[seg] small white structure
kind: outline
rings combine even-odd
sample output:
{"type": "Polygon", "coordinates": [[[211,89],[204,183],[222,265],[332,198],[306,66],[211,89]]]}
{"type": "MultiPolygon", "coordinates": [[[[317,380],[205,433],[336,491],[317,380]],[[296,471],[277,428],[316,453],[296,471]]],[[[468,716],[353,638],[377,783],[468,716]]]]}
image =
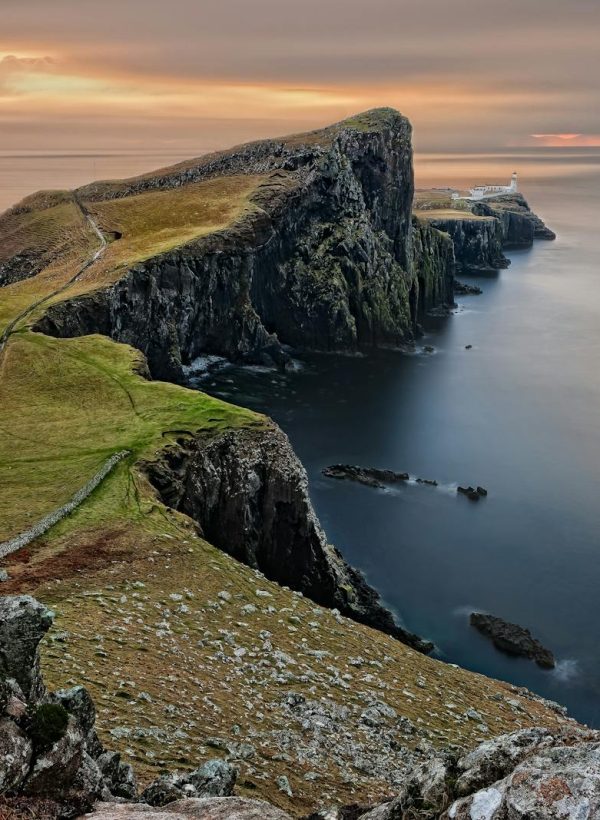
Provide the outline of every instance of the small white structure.
{"type": "Polygon", "coordinates": [[[491,185],[477,186],[470,190],[470,196],[466,197],[462,196],[457,192],[452,193],[452,199],[460,199],[479,200],[503,194],[510,194],[518,192],[518,184],[517,173],[515,170],[512,175],[510,184],[505,186],[499,185],[491,185]]]}

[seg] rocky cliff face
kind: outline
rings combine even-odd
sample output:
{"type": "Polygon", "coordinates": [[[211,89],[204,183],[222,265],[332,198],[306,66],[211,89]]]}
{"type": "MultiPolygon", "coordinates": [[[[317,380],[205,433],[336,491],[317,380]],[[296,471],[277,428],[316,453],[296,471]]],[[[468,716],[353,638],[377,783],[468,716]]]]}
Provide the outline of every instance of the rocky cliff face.
{"type": "MultiPolygon", "coordinates": [[[[52,307],[37,328],[60,337],[99,332],[140,348],[146,354],[153,376],[181,381],[182,365],[207,352],[237,360],[285,362],[282,345],[332,351],[353,351],[365,346],[398,345],[412,341],[419,308],[447,298],[452,273],[441,245],[434,265],[413,252],[411,213],[413,193],[411,130],[408,120],[389,108],[351,119],[324,131],[280,141],[261,142],[214,157],[112,188],[97,189],[92,186],[77,193],[80,198],[121,197],[153,187],[175,187],[200,179],[236,173],[267,175],[253,198],[253,211],[229,228],[133,267],[110,287],[52,307]]],[[[418,250],[432,244],[432,237],[417,243],[418,250]]]]}
{"type": "Polygon", "coordinates": [[[309,498],[306,472],[293,452],[285,434],[274,423],[265,423],[264,427],[231,431],[212,437],[197,436],[166,449],[159,461],[145,463],[145,470],[166,504],[187,514],[197,522],[205,538],[239,560],[262,571],[268,578],[302,593],[321,605],[336,608],[347,616],[392,635],[422,651],[431,651],[432,645],[398,626],[390,613],[381,604],[377,595],[360,574],[346,563],[338,551],[328,543],[316,517],[309,498]]]}
{"type": "Polygon", "coordinates": [[[431,225],[449,236],[452,240],[457,274],[488,272],[508,267],[509,261],[504,255],[502,251],[504,240],[502,226],[499,220],[494,218],[473,218],[466,214],[465,216],[433,217],[429,219],[431,225]]]}
{"type": "Polygon", "coordinates": [[[548,228],[540,217],[532,211],[521,193],[502,195],[488,199],[483,202],[474,202],[471,207],[472,213],[484,216],[492,216],[499,220],[501,224],[503,237],[503,247],[508,248],[517,248],[530,247],[535,239],[552,240],[556,238],[555,233],[548,228]]]}
{"type": "Polygon", "coordinates": [[[448,309],[454,305],[454,278],[456,267],[453,241],[451,236],[433,226],[421,221],[416,216],[413,220],[413,264],[414,278],[411,291],[411,314],[420,320],[431,311],[448,309]]]}

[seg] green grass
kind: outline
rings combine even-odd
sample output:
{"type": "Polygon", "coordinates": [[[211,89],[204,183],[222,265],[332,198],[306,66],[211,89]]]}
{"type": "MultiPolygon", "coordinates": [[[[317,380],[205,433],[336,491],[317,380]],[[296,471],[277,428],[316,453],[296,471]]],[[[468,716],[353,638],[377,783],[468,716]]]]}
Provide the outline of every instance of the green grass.
{"type": "MultiPolygon", "coordinates": [[[[98,708],[98,729],[108,748],[120,751],[146,782],[165,768],[191,769],[217,754],[208,739],[248,740],[257,747],[256,757],[241,765],[240,793],[269,799],[295,816],[305,815],[317,805],[383,799],[392,789],[365,767],[350,770],[352,763],[333,752],[319,768],[317,779],[303,779],[313,765],[295,758],[295,750],[313,741],[319,749],[328,736],[313,737],[290,719],[281,702],[289,690],[348,709],[342,726],[358,749],[366,741],[361,715],[367,699],[383,700],[418,727],[435,746],[455,742],[471,747],[485,737],[530,725],[556,725],[558,718],[549,708],[521,697],[504,684],[428,659],[386,636],[331,613],[257,575],[199,538],[193,521],[161,504],[139,465],[182,436],[268,423],[264,417],[178,386],[145,380],[136,373],[142,358],[134,349],[99,336],[70,339],[54,339],[22,328],[11,337],[0,359],[0,541],[20,532],[69,499],[115,451],[131,452],[75,512],[31,545],[0,562],[10,572],[1,592],[34,594],[57,612],[56,624],[43,649],[43,672],[52,690],[80,683],[88,686],[98,708]],[[291,800],[275,786],[277,776],[287,775],[296,796],[291,800]],[[476,707],[489,727],[489,735],[463,713],[476,707]],[[276,742],[283,727],[293,733],[289,755],[276,742]],[[285,653],[292,660],[283,669],[273,650],[285,653]],[[349,662],[353,656],[365,659],[361,669],[349,662]],[[257,588],[270,594],[266,600],[256,595],[257,588]],[[227,589],[232,599],[218,598],[227,589]],[[170,629],[159,625],[168,616],[170,629]]],[[[126,182],[88,185],[86,203],[106,232],[122,234],[92,268],[59,299],[108,284],[130,265],[228,226],[249,210],[262,177],[238,176],[99,202],[97,198],[127,191],[126,182]]],[[[50,254],[47,265],[37,277],[0,289],[0,328],[35,300],[63,285],[99,244],[96,236],[74,211],[70,197],[60,193],[35,195],[0,220],[0,245],[5,234],[9,255],[33,241],[50,254]]],[[[367,112],[340,125],[363,130],[378,128],[390,112],[367,112]]],[[[326,144],[339,130],[340,126],[286,139],[326,144]]],[[[400,742],[413,746],[419,737],[400,735],[400,742]]],[[[364,755],[377,751],[372,741],[364,755]]]]}
{"type": "Polygon", "coordinates": [[[450,208],[438,208],[440,209],[417,210],[414,212],[417,217],[424,221],[441,220],[464,221],[489,221],[494,220],[494,217],[484,216],[479,216],[472,213],[461,210],[457,210],[450,208]]]}
{"type": "Polygon", "coordinates": [[[84,202],[85,206],[105,233],[117,232],[123,236],[111,244],[102,259],[94,266],[93,274],[85,278],[86,283],[110,270],[119,270],[224,228],[241,217],[244,212],[252,208],[250,199],[264,178],[256,175],[238,175],[208,180],[178,188],[151,191],[131,196],[97,202],[84,202]]]}
{"type": "MultiPolygon", "coordinates": [[[[118,233],[123,236],[111,243],[102,256],[74,283],[29,316],[26,322],[33,323],[50,303],[73,297],[112,283],[129,267],[139,262],[225,228],[253,209],[251,198],[265,177],[240,175],[209,180],[168,190],[151,192],[99,202],[88,202],[84,204],[107,235],[118,233]]],[[[2,288],[0,303],[0,331],[29,305],[63,286],[99,246],[97,237],[72,199],[47,207],[49,194],[45,198],[31,197],[25,209],[7,213],[0,221],[0,247],[6,259],[26,248],[37,248],[44,267],[36,276],[2,288]]]]}
{"type": "Polygon", "coordinates": [[[137,514],[127,491],[131,466],[138,458],[151,456],[157,446],[165,445],[165,430],[223,429],[257,421],[256,415],[193,391],[165,383],[145,381],[132,370],[142,357],[132,349],[98,336],[61,340],[23,331],[12,338],[5,352],[0,374],[0,472],[3,477],[3,491],[0,497],[0,539],[5,539],[21,531],[70,498],[91,476],[112,453],[125,449],[132,451],[131,461],[120,466],[85,505],[88,524],[137,514]]]}

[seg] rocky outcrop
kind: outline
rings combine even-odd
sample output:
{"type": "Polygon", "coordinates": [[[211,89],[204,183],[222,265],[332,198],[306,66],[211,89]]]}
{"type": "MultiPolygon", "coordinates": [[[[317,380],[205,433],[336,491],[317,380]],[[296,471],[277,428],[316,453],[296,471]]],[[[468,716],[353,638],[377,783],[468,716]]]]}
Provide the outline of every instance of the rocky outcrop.
{"type": "Polygon", "coordinates": [[[322,474],[327,477],[334,478],[340,480],[348,480],[352,481],[376,488],[382,488],[387,484],[399,483],[408,481],[410,477],[408,473],[404,472],[400,473],[391,470],[374,468],[368,468],[352,465],[336,464],[323,469],[322,474]]]}
{"type": "Polygon", "coordinates": [[[470,617],[470,623],[484,635],[490,638],[498,649],[512,655],[522,656],[532,659],[541,667],[550,669],[555,667],[555,660],[552,652],[543,646],[538,640],[533,637],[528,629],[494,616],[482,613],[472,613],[470,617]]]}
{"type": "Polygon", "coordinates": [[[15,799],[42,800],[48,805],[49,816],[66,818],[75,816],[98,799],[131,798],[136,797],[136,782],[131,768],[121,762],[118,754],[106,752],[95,733],[95,709],[91,698],[82,686],[49,694],[43,682],[39,662],[39,644],[53,622],[53,613],[29,596],[0,598],[0,794],[16,795],[15,799]]]}
{"type": "Polygon", "coordinates": [[[450,243],[431,228],[413,227],[411,213],[413,190],[411,131],[409,121],[391,109],[382,109],[343,122],[327,130],[286,140],[255,143],[224,154],[111,188],[89,187],[78,192],[79,199],[122,196],[152,187],[170,187],[232,173],[265,175],[244,218],[226,229],[134,266],[112,286],[51,307],[36,327],[49,334],[71,336],[99,332],[142,349],[155,377],[181,381],[183,366],[202,354],[218,354],[234,360],[285,363],[286,355],[281,346],[332,351],[354,351],[361,347],[404,344],[412,341],[419,314],[440,304],[451,304],[453,272],[450,243]]]}
{"type": "Polygon", "coordinates": [[[237,777],[237,770],[230,764],[222,760],[217,759],[209,761],[199,768],[192,772],[184,774],[162,774],[141,793],[140,802],[156,807],[161,807],[185,798],[209,797],[227,797],[232,795],[237,777]]]}
{"type": "Polygon", "coordinates": [[[388,633],[422,651],[431,651],[432,645],[401,628],[380,602],[377,594],[359,573],[347,564],[337,550],[328,543],[310,502],[306,472],[295,455],[286,436],[276,425],[265,421],[264,425],[210,436],[198,435],[165,449],[160,459],[143,466],[165,504],[187,514],[197,522],[205,538],[237,559],[261,571],[272,580],[301,592],[319,604],[336,608],[347,616],[388,633]]]}
{"type": "Polygon", "coordinates": [[[93,814],[84,815],[92,820],[154,820],[291,820],[289,815],[264,801],[234,797],[224,798],[184,799],[160,809],[153,808],[147,805],[118,806],[111,803],[99,804],[93,814]]]}
{"type": "Polygon", "coordinates": [[[491,216],[499,220],[502,229],[503,239],[503,247],[508,248],[519,248],[530,247],[535,239],[552,240],[556,238],[555,233],[548,228],[540,217],[532,211],[522,194],[516,193],[489,198],[482,202],[475,202],[471,204],[471,211],[482,216],[491,216]]]}
{"type": "Polygon", "coordinates": [[[428,759],[416,765],[407,775],[399,794],[389,802],[354,816],[367,820],[553,820],[594,820],[600,810],[600,733],[573,729],[554,734],[542,728],[521,731],[486,742],[472,752],[462,756],[451,750],[441,753],[432,751],[428,759]]]}
{"type": "Polygon", "coordinates": [[[502,251],[504,240],[501,223],[498,219],[489,217],[478,217],[467,214],[458,216],[458,210],[456,215],[445,217],[432,217],[427,219],[433,227],[444,232],[451,238],[453,244],[457,275],[489,272],[508,267],[509,261],[504,255],[502,251]]]}
{"type": "Polygon", "coordinates": [[[425,222],[413,217],[412,249],[414,278],[411,287],[410,300],[411,314],[418,322],[431,311],[440,312],[447,311],[454,306],[454,279],[456,267],[453,240],[448,234],[425,222]]]}
{"type": "MultiPolygon", "coordinates": [[[[484,743],[472,752],[463,755],[457,748],[437,752],[432,749],[408,770],[396,795],[387,802],[367,808],[358,804],[344,807],[324,807],[311,814],[308,820],[595,820],[600,814],[600,733],[576,729],[552,733],[544,729],[529,729],[506,735],[484,743]]],[[[289,820],[289,816],[265,802],[228,797],[199,800],[179,800],[159,810],[147,805],[125,806],[102,803],[91,817],[100,820],[133,820],[140,814],[152,820],[166,820],[202,817],[207,820],[289,820]]]]}

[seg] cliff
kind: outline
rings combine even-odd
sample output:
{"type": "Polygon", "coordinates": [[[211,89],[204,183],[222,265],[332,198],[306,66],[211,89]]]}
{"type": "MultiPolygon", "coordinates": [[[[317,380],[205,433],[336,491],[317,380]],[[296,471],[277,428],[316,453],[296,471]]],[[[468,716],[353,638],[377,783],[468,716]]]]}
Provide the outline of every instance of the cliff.
{"type": "Polygon", "coordinates": [[[286,362],[285,346],[332,351],[355,351],[362,347],[404,344],[413,340],[420,301],[434,307],[439,297],[446,300],[451,273],[446,267],[436,268],[413,252],[411,218],[413,187],[411,132],[409,121],[391,109],[380,109],[311,134],[254,144],[123,183],[93,185],[76,192],[76,197],[105,230],[117,235],[109,253],[130,240],[119,222],[120,208],[134,207],[157,191],[182,198],[192,187],[245,176],[257,180],[244,211],[225,228],[131,264],[122,265],[109,284],[51,307],[36,328],[59,337],[99,332],[138,347],[146,354],[153,376],[181,381],[183,365],[204,353],[220,354],[234,360],[286,362]],[[420,274],[423,296],[416,298],[420,274]]]}
{"type": "Polygon", "coordinates": [[[411,292],[411,314],[420,320],[431,311],[449,309],[454,303],[454,278],[456,267],[453,238],[446,232],[413,216],[413,269],[415,277],[411,292]]]}
{"type": "Polygon", "coordinates": [[[535,239],[552,240],[556,238],[555,233],[548,228],[540,217],[531,210],[523,195],[519,193],[506,194],[490,198],[482,202],[473,202],[471,209],[473,213],[485,216],[493,216],[501,222],[503,237],[503,247],[508,248],[517,248],[530,247],[535,239]]]}
{"type": "Polygon", "coordinates": [[[432,645],[398,626],[389,611],[382,606],[377,595],[360,574],[346,563],[339,552],[328,543],[310,502],[306,472],[293,451],[286,436],[276,425],[269,423],[266,427],[226,432],[220,435],[198,435],[166,448],[159,459],[145,464],[144,468],[165,504],[186,514],[196,521],[204,538],[242,562],[261,571],[271,580],[301,592],[318,604],[337,609],[345,615],[396,637],[419,651],[431,651],[432,645]]]}
{"type": "Polygon", "coordinates": [[[509,261],[502,252],[504,236],[501,224],[498,219],[486,216],[477,216],[467,211],[439,211],[419,212],[419,217],[438,230],[447,234],[452,240],[457,274],[471,274],[492,271],[508,267],[509,261]]]}
{"type": "MultiPolygon", "coordinates": [[[[40,646],[56,616],[31,596],[0,597],[0,810],[3,817],[57,820],[97,816],[98,820],[134,820],[141,814],[155,820],[198,818],[218,820],[285,820],[302,815],[307,820],[378,820],[482,818],[482,805],[489,820],[595,818],[600,808],[600,733],[587,730],[555,714],[549,726],[532,726],[488,740],[467,751],[455,743],[438,748],[423,740],[413,748],[410,737],[421,731],[382,699],[387,687],[358,709],[358,728],[351,698],[366,695],[365,688],[380,670],[376,664],[344,706],[337,707],[330,718],[331,701],[311,699],[298,691],[285,692],[280,706],[286,713],[270,741],[258,748],[240,739],[241,726],[235,725],[232,740],[211,739],[211,747],[222,754],[198,765],[197,750],[186,731],[175,730],[186,744],[187,771],[164,771],[141,791],[133,767],[122,761],[120,753],[106,750],[98,736],[95,704],[88,690],[79,684],[51,693],[40,673],[40,646]],[[291,754],[275,755],[272,744],[294,730],[298,724],[298,740],[283,747],[305,759],[294,767],[293,788],[286,774],[277,777],[267,803],[248,778],[263,754],[266,760],[291,760],[291,754]],[[351,779],[353,805],[347,805],[336,792],[335,769],[350,754],[355,770],[351,779]],[[384,796],[374,797],[370,788],[359,781],[365,776],[388,781],[384,796]],[[320,787],[305,800],[313,782],[322,778],[327,785],[326,795],[320,787]],[[304,778],[296,779],[308,757],[313,770],[304,778]],[[317,743],[306,744],[311,733],[317,743]],[[355,729],[360,741],[352,742],[355,729]]],[[[135,728],[148,752],[147,712],[135,728]]],[[[485,719],[473,706],[468,711],[467,723],[485,719]]],[[[220,688],[229,689],[230,676],[222,665],[220,688]]],[[[281,676],[285,653],[273,652],[281,676]]],[[[355,672],[367,662],[363,657],[351,659],[355,672]]],[[[152,699],[146,691],[139,695],[149,710],[152,699]]],[[[66,636],[53,630],[49,638],[64,642],[66,636]]],[[[129,700],[127,687],[112,696],[129,700]]],[[[121,737],[126,727],[116,726],[111,734],[121,737]]],[[[261,687],[252,697],[268,694],[268,687],[261,687]]],[[[427,678],[420,676],[421,688],[427,687],[427,678]]]]}
{"type": "Polygon", "coordinates": [[[421,190],[415,193],[414,213],[420,224],[427,224],[444,232],[452,239],[457,273],[464,274],[493,271],[507,267],[509,262],[502,250],[530,247],[536,239],[552,240],[556,236],[531,209],[521,193],[505,194],[476,201],[463,199],[453,200],[447,191],[421,190]]]}

